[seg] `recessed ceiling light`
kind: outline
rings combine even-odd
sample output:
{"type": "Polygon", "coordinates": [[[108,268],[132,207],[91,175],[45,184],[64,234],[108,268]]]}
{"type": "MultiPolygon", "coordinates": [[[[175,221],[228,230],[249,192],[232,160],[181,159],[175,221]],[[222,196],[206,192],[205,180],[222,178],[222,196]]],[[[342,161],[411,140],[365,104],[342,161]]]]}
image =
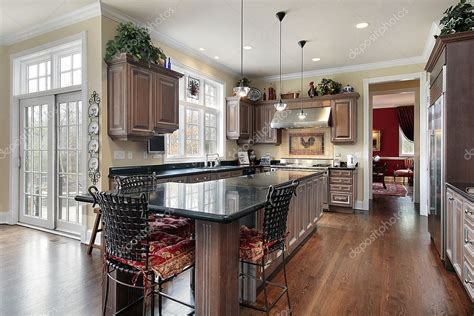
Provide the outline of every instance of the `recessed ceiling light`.
{"type": "Polygon", "coordinates": [[[214,56],[214,59],[219,59],[219,56],[214,56]]]}
{"type": "Polygon", "coordinates": [[[203,47],[199,48],[200,51],[205,51],[205,48],[201,48],[203,47]]]}
{"type": "Polygon", "coordinates": [[[247,50],[251,50],[253,47],[249,45],[245,45],[247,46],[242,47],[247,50]]]}
{"type": "Polygon", "coordinates": [[[369,25],[370,24],[366,22],[363,22],[356,24],[356,28],[361,29],[367,28],[369,25]]]}
{"type": "Polygon", "coordinates": [[[319,58],[312,58],[312,61],[316,62],[322,60],[319,58]]]}

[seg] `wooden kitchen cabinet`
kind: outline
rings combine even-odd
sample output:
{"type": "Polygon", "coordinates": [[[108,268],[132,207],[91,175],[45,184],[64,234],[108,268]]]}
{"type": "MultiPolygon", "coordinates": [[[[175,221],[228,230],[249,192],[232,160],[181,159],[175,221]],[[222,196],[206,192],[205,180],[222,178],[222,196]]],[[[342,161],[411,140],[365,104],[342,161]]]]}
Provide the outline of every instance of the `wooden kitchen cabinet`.
{"type": "Polygon", "coordinates": [[[348,98],[346,99],[340,99],[332,100],[331,105],[332,129],[331,138],[333,143],[350,144],[354,144],[357,140],[357,98],[348,98]]]}
{"type": "Polygon", "coordinates": [[[119,140],[125,140],[146,141],[157,133],[171,133],[179,128],[179,80],[183,75],[177,72],[158,66],[134,61],[130,56],[123,54],[108,63],[108,87],[107,91],[108,109],[108,133],[111,138],[119,140]]]}
{"type": "Polygon", "coordinates": [[[273,104],[266,104],[264,105],[259,105],[255,106],[255,123],[254,138],[255,144],[269,144],[280,145],[281,141],[282,129],[274,129],[270,127],[271,122],[276,111],[273,104]]]}
{"type": "Polygon", "coordinates": [[[329,169],[329,205],[334,209],[340,207],[354,209],[355,205],[355,200],[357,197],[357,169],[329,169]]]}
{"type": "Polygon", "coordinates": [[[249,140],[253,137],[254,123],[254,108],[253,104],[249,101],[245,99],[235,96],[226,98],[226,129],[227,139],[232,140],[236,140],[239,142],[244,142],[249,140]]]}

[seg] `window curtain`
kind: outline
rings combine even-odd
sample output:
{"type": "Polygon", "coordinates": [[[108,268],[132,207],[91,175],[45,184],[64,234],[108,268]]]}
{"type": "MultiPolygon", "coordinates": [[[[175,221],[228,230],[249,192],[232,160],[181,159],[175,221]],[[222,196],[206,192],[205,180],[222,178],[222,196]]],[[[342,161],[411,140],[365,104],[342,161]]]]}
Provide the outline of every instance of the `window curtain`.
{"type": "Polygon", "coordinates": [[[411,140],[409,141],[414,141],[414,106],[400,106],[402,107],[397,107],[397,115],[400,127],[407,139],[411,140]]]}

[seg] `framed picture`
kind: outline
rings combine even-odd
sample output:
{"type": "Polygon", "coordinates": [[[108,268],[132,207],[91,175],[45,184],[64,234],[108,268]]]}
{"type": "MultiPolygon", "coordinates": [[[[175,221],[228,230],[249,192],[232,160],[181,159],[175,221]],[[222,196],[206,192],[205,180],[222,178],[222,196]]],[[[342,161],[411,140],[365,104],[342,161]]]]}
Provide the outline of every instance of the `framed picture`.
{"type": "Polygon", "coordinates": [[[189,76],[187,78],[187,97],[191,99],[198,100],[199,100],[200,96],[200,80],[196,78],[189,76]]]}
{"type": "Polygon", "coordinates": [[[324,155],[324,133],[319,133],[313,132],[303,133],[297,132],[298,133],[289,132],[289,155],[324,155]]]}
{"type": "Polygon", "coordinates": [[[373,130],[372,134],[373,142],[373,151],[380,151],[381,149],[381,131],[379,130],[373,130]]]}

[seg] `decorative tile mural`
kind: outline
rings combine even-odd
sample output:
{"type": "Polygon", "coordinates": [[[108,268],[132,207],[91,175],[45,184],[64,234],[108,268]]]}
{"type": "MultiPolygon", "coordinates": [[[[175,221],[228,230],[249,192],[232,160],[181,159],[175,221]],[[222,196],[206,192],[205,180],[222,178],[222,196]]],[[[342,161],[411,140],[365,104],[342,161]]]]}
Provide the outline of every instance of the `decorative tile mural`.
{"type": "Polygon", "coordinates": [[[289,132],[289,155],[324,155],[324,133],[318,132],[289,132]]]}

